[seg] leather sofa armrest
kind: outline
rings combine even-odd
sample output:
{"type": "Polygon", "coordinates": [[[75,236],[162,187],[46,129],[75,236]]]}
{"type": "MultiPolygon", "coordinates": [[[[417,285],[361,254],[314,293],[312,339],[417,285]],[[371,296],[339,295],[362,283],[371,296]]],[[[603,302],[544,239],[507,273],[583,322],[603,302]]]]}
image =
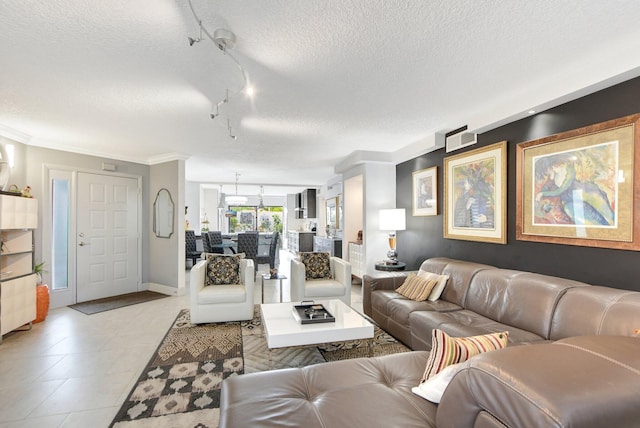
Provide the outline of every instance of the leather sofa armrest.
{"type": "Polygon", "coordinates": [[[369,316],[372,316],[371,300],[371,293],[376,290],[394,290],[399,287],[403,283],[409,272],[405,271],[406,272],[388,272],[373,274],[365,274],[363,277],[362,286],[363,308],[364,312],[369,316]]]}
{"type": "Polygon", "coordinates": [[[640,376],[640,339],[618,336],[579,336],[548,344],[515,346],[479,355],[469,360],[469,367],[464,369],[453,378],[444,393],[437,412],[436,424],[439,428],[469,426],[476,426],[483,421],[489,420],[498,421],[505,427],[559,427],[578,426],[582,428],[611,427],[634,427],[640,420],[640,396],[637,392],[640,376]]]}

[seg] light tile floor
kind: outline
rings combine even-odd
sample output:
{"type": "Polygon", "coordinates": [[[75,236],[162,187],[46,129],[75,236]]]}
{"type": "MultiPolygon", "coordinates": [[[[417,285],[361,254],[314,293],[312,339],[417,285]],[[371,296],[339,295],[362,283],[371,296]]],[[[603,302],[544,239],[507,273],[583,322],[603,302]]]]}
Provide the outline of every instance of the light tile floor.
{"type": "MultiPolygon", "coordinates": [[[[0,428],[30,428],[107,427],[115,415],[180,310],[188,307],[188,295],[171,297],[88,316],[72,309],[62,308],[51,310],[46,320],[33,326],[32,330],[6,334],[0,346],[0,428]]],[[[273,302],[280,299],[275,280],[265,282],[265,302],[273,302]]],[[[352,290],[352,306],[362,312],[361,285],[353,285],[352,290]]],[[[254,302],[261,303],[260,271],[256,281],[254,302]]],[[[283,301],[289,301],[289,281],[284,280],[283,301]]]]}

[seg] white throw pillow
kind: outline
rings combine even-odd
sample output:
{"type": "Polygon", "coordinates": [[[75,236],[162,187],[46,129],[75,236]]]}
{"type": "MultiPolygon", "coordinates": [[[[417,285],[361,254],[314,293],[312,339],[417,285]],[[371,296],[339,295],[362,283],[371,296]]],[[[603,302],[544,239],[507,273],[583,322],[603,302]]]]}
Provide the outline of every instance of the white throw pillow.
{"type": "Polygon", "coordinates": [[[437,279],[438,283],[434,286],[429,295],[427,299],[429,301],[435,301],[439,299],[446,285],[450,275],[440,275],[430,272],[423,271],[419,271],[418,276],[426,279],[431,280],[437,279]]]}
{"type": "Polygon", "coordinates": [[[448,366],[435,376],[423,382],[416,387],[411,388],[413,393],[433,403],[439,403],[445,390],[452,379],[458,372],[468,366],[467,361],[462,363],[454,364],[448,366]]]}

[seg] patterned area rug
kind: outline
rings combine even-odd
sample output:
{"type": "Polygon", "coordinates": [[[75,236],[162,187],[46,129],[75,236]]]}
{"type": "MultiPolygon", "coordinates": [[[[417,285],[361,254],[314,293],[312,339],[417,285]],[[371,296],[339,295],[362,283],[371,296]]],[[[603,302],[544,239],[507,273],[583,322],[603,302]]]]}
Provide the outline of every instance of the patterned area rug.
{"type": "MultiPolygon", "coordinates": [[[[253,320],[245,322],[217,323],[197,325],[190,323],[188,308],[182,310],[111,424],[111,428],[178,427],[213,428],[218,427],[221,383],[226,377],[242,374],[291,367],[299,367],[330,361],[368,356],[369,350],[367,341],[357,340],[346,342],[324,344],[317,347],[298,347],[271,350],[271,365],[269,361],[269,351],[263,334],[258,305],[256,305],[253,320]]],[[[377,356],[410,351],[406,347],[376,326],[374,334],[373,354],[377,356]]]]}

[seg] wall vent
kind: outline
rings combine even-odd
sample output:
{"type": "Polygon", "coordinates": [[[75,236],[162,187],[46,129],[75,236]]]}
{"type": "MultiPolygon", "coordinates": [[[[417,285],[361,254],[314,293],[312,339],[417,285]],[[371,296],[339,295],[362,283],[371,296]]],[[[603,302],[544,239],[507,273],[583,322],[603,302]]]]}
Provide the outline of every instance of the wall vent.
{"type": "Polygon", "coordinates": [[[475,144],[477,141],[477,134],[473,133],[467,132],[467,125],[446,134],[445,138],[446,144],[446,153],[453,151],[475,144]]]}

